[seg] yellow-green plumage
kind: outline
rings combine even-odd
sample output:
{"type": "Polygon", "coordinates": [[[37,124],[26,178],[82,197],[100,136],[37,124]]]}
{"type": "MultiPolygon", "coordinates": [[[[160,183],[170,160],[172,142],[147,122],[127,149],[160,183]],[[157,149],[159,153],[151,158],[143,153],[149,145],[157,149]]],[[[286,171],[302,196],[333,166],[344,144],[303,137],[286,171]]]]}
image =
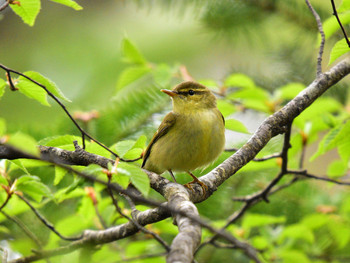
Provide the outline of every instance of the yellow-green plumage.
{"type": "Polygon", "coordinates": [[[204,86],[194,82],[190,81],[179,84],[172,91],[162,90],[173,98],[173,111],[167,114],[152,139],[145,152],[142,167],[150,171],[160,174],[167,170],[172,171],[184,171],[189,172],[199,167],[203,167],[214,161],[224,149],[225,137],[224,119],[216,106],[216,98],[209,89],[204,86]]]}

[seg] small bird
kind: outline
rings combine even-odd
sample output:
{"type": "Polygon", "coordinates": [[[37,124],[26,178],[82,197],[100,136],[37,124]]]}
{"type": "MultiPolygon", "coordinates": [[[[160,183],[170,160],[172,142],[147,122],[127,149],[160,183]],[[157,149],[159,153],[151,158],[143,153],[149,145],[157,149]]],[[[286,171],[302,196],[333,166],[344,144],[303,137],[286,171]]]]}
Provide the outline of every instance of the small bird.
{"type": "Polygon", "coordinates": [[[160,90],[172,98],[173,104],[173,111],[168,113],[163,120],[153,137],[144,154],[143,159],[142,168],[160,174],[168,170],[175,182],[177,182],[172,171],[186,171],[193,179],[193,181],[184,185],[192,190],[190,184],[195,182],[199,183],[205,192],[208,187],[190,172],[194,169],[205,166],[216,160],[223,150],[225,142],[225,122],[224,118],[216,105],[216,98],[208,88],[198,83],[191,81],[187,81],[177,85],[173,90],[160,90]]]}

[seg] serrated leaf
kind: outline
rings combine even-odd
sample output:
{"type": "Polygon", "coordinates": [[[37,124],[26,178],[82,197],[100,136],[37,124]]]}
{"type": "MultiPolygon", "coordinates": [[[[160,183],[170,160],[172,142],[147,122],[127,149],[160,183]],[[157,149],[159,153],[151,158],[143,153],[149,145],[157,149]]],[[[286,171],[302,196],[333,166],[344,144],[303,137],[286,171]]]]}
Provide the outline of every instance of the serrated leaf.
{"type": "Polygon", "coordinates": [[[225,128],[226,128],[230,130],[242,133],[250,134],[249,132],[243,123],[235,119],[227,119],[229,120],[225,120],[225,128]]]}
{"type": "Polygon", "coordinates": [[[73,8],[73,9],[78,11],[83,9],[79,4],[74,1],[70,0],[52,0],[50,1],[55,2],[69,7],[73,8]]]}
{"type": "Polygon", "coordinates": [[[38,145],[35,139],[28,135],[20,132],[18,132],[14,134],[9,136],[9,140],[7,142],[8,144],[13,146],[18,149],[23,151],[26,153],[32,154],[36,156],[39,156],[39,150],[37,146],[38,145]]]}
{"type": "Polygon", "coordinates": [[[319,146],[318,150],[310,159],[310,160],[314,160],[315,158],[336,147],[339,147],[342,158],[344,162],[348,161],[345,159],[350,156],[350,150],[348,146],[350,143],[348,138],[350,133],[350,121],[348,121],[344,124],[341,124],[330,130],[323,138],[319,144],[319,146]]]}
{"type": "Polygon", "coordinates": [[[54,185],[56,185],[60,183],[60,182],[67,173],[67,170],[58,166],[55,166],[55,172],[54,185]]]}
{"type": "Polygon", "coordinates": [[[224,84],[226,86],[237,87],[247,89],[255,88],[255,84],[253,80],[249,77],[246,75],[239,73],[235,73],[230,75],[225,79],[224,84]]]}
{"type": "Polygon", "coordinates": [[[142,64],[142,65],[146,64],[146,61],[141,53],[137,48],[129,39],[125,38],[122,41],[122,53],[127,62],[135,64],[142,64]]]}
{"type": "Polygon", "coordinates": [[[147,67],[143,66],[140,66],[136,67],[130,67],[124,70],[120,75],[117,82],[116,88],[116,92],[117,92],[129,84],[140,78],[150,72],[150,69],[147,67]]]}
{"type": "Polygon", "coordinates": [[[140,167],[126,163],[120,163],[118,164],[117,171],[121,174],[130,177],[130,179],[133,185],[145,196],[147,196],[150,189],[150,183],[149,179],[147,175],[140,167]]]}
{"type": "Polygon", "coordinates": [[[46,91],[34,83],[21,76],[20,76],[18,80],[18,83],[15,85],[17,89],[18,87],[19,92],[20,92],[29,98],[36,100],[45,106],[50,106],[50,105],[47,100],[47,95],[46,91]]]}
{"type": "Polygon", "coordinates": [[[59,89],[55,83],[46,77],[37,72],[31,71],[24,72],[24,76],[25,75],[29,77],[46,87],[48,91],[49,91],[54,95],[59,98],[68,102],[72,102],[69,99],[64,96],[63,92],[59,89]]]}
{"type": "Polygon", "coordinates": [[[20,16],[25,23],[31,26],[33,26],[35,22],[35,20],[39,12],[41,7],[41,4],[40,0],[20,0],[20,5],[15,4],[11,4],[10,6],[13,11],[19,16],[20,16]]]}
{"type": "Polygon", "coordinates": [[[118,155],[123,158],[126,153],[134,146],[135,142],[136,141],[130,140],[125,140],[117,143],[113,146],[112,146],[115,150],[118,155]]]}
{"type": "Polygon", "coordinates": [[[337,42],[336,43],[333,47],[330,54],[330,59],[328,65],[332,64],[336,59],[345,54],[349,52],[350,50],[350,48],[345,39],[342,39],[337,42]]]}
{"type": "Polygon", "coordinates": [[[36,176],[30,175],[24,175],[20,177],[17,180],[16,186],[18,187],[19,186],[24,183],[28,183],[28,181],[40,181],[40,178],[36,176]]]}
{"type": "Polygon", "coordinates": [[[34,179],[30,180],[28,180],[19,184],[17,184],[16,189],[23,192],[23,193],[28,195],[33,198],[36,202],[40,202],[44,196],[45,197],[52,198],[52,194],[50,190],[46,185],[41,182],[34,179]]]}
{"type": "Polygon", "coordinates": [[[0,78],[0,99],[2,97],[5,91],[6,83],[3,79],[0,78]]]}
{"type": "Polygon", "coordinates": [[[0,118],[0,136],[4,135],[6,132],[6,124],[5,120],[6,119],[0,118]]]}

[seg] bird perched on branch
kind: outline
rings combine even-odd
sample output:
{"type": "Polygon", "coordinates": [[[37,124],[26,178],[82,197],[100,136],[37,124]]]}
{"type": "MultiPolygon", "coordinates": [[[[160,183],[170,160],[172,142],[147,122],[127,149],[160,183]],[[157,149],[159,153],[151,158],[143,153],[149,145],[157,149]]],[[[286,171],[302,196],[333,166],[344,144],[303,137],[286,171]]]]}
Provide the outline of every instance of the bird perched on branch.
{"type": "Polygon", "coordinates": [[[205,193],[207,186],[190,172],[199,167],[203,167],[214,161],[224,149],[225,139],[225,122],[223,117],[216,105],[216,98],[208,88],[198,83],[191,81],[187,81],[177,85],[173,90],[160,90],[172,98],[173,104],[173,111],[167,114],[154,135],[144,154],[143,159],[142,168],[160,174],[168,170],[176,183],[176,180],[172,171],[186,171],[193,179],[193,181],[184,185],[192,190],[190,184],[195,182],[200,184],[205,193]]]}

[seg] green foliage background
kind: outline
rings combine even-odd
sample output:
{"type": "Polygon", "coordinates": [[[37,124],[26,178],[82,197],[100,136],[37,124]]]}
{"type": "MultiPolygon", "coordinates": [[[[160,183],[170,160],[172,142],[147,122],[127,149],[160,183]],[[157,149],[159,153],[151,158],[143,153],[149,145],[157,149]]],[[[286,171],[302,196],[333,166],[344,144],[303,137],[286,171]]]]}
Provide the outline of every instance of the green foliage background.
{"type": "MultiPolygon", "coordinates": [[[[227,127],[241,133],[227,133],[227,147],[239,147],[249,135],[241,135],[247,130],[231,118],[242,119],[249,132],[253,132],[264,117],[279,109],[314,79],[319,40],[315,21],[303,1],[223,1],[130,1],[78,2],[84,10],[78,11],[45,0],[32,28],[22,22],[9,8],[0,15],[0,63],[22,72],[33,70],[50,79],[47,85],[57,86],[71,102],[63,101],[71,112],[98,110],[100,117],[85,126],[93,136],[127,158],[137,157],[151,137],[166,111],[170,109],[169,99],[158,91],[162,88],[169,88],[181,81],[180,66],[184,64],[191,75],[214,90],[227,89],[227,96],[219,100],[219,106],[227,120],[227,127]]],[[[260,203],[254,207],[236,224],[229,228],[230,232],[261,250],[266,262],[348,262],[350,243],[349,237],[350,201],[347,188],[319,181],[304,180],[272,196],[269,203],[260,203]]],[[[125,223],[125,219],[118,217],[110,200],[101,186],[88,183],[59,169],[32,161],[0,161],[2,175],[7,174],[13,182],[17,178],[16,189],[24,193],[55,227],[66,236],[77,235],[85,229],[101,229],[102,227],[86,189],[94,187],[98,202],[97,207],[107,226],[125,223]]],[[[303,142],[307,145],[305,165],[309,172],[342,180],[349,169],[350,148],[347,137],[350,125],[347,81],[342,81],[294,121],[290,154],[290,168],[298,168],[303,142]]],[[[24,80],[19,78],[17,84],[23,94],[3,89],[5,82],[0,79],[0,136],[9,135],[11,144],[35,153],[37,143],[73,150],[71,142],[79,133],[57,105],[52,101],[29,91],[29,95],[42,103],[27,98],[29,89],[24,80]],[[42,106],[49,103],[51,107],[42,106]]],[[[233,196],[249,194],[262,189],[279,171],[279,162],[273,159],[262,163],[250,163],[228,181],[207,201],[198,205],[200,214],[218,227],[224,225],[226,218],[239,208],[240,204],[231,200],[233,196]]],[[[93,262],[111,262],[144,254],[162,252],[159,244],[142,233],[133,238],[119,241],[105,246],[90,255],[93,262]]],[[[55,248],[60,239],[44,227],[21,200],[14,196],[3,210],[25,223],[38,238],[44,248],[55,248]]],[[[28,255],[35,244],[12,222],[2,214],[0,218],[0,238],[15,254],[28,255]]],[[[250,262],[241,252],[236,250],[224,250],[208,246],[198,254],[198,262],[250,262]]],[[[138,171],[137,164],[123,167],[127,171],[132,171],[133,177],[120,170],[117,182],[125,187],[130,180],[150,197],[161,200],[158,194],[147,188],[147,179],[138,171]]],[[[340,32],[333,29],[338,26],[328,19],[324,24],[327,35],[323,68],[327,68],[334,44],[341,39],[340,32]]],[[[170,243],[177,232],[169,219],[149,226],[170,243]]],[[[324,22],[332,13],[329,1],[312,2],[324,22]]],[[[258,157],[281,151],[281,138],[275,138],[258,157]]],[[[51,262],[78,261],[79,251],[55,259],[51,262]]],[[[196,171],[196,175],[204,174],[228,157],[230,153],[225,152],[209,169],[196,171]]],[[[88,142],[87,150],[108,157],[109,153],[88,142]]],[[[104,177],[98,167],[80,168],[104,177]]],[[[343,1],[343,15],[346,19],[348,1],[343,1]]],[[[141,262],[163,262],[162,257],[141,262]]],[[[0,197],[1,204],[6,199],[6,192],[2,191],[0,197]]],[[[179,176],[179,181],[184,183],[188,181],[186,176],[179,176]]],[[[2,177],[0,184],[8,185],[7,181],[2,177]]],[[[203,240],[210,236],[204,229],[203,240]]],[[[22,19],[30,25],[35,21],[22,19]]],[[[121,203],[128,212],[129,205],[121,203]]],[[[37,73],[27,73],[38,78],[37,73]]]]}

